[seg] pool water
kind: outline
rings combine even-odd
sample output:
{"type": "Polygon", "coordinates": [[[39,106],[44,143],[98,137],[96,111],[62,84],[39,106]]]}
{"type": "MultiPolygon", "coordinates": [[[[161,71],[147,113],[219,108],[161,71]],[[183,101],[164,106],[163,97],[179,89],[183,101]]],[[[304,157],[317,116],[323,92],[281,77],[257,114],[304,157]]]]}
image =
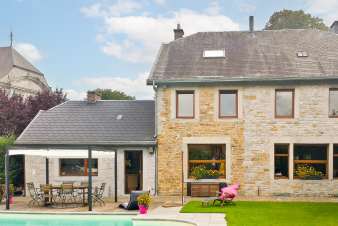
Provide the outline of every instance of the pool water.
{"type": "Polygon", "coordinates": [[[133,224],[132,217],[134,216],[126,215],[72,215],[50,214],[0,214],[0,226],[191,226],[192,224],[176,222],[164,221],[135,221],[133,224]]]}

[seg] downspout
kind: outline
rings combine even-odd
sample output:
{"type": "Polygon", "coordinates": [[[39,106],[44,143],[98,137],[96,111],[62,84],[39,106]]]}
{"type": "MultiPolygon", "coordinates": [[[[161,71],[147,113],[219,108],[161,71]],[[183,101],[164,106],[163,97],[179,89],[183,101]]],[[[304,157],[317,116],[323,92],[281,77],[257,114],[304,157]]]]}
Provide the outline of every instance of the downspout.
{"type": "Polygon", "coordinates": [[[153,81],[153,89],[155,93],[154,97],[155,101],[155,118],[154,127],[155,125],[154,132],[154,137],[156,141],[156,144],[154,148],[155,160],[155,196],[159,195],[158,194],[158,162],[157,145],[157,89],[158,89],[156,84],[155,83],[154,79],[153,81]]]}

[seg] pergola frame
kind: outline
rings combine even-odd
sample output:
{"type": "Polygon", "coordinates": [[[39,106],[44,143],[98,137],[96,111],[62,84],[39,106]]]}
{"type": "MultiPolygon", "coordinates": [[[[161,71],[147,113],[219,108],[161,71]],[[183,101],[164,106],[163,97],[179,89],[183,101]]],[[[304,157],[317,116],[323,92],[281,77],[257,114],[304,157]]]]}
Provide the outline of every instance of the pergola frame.
{"type": "MultiPolygon", "coordinates": [[[[58,149],[63,150],[61,149],[84,150],[88,150],[88,211],[92,211],[93,208],[92,203],[93,198],[92,189],[92,150],[110,152],[106,149],[110,149],[114,150],[114,185],[115,189],[114,194],[114,201],[117,202],[117,147],[121,147],[121,145],[89,145],[67,144],[62,145],[48,144],[38,144],[40,145],[32,144],[17,144],[10,147],[6,147],[5,162],[5,167],[6,201],[6,210],[10,210],[9,195],[9,160],[10,156],[9,154],[9,150],[26,149],[58,149]]],[[[150,146],[148,145],[136,145],[139,146],[150,146]]],[[[46,175],[46,180],[48,177],[46,175]]]]}

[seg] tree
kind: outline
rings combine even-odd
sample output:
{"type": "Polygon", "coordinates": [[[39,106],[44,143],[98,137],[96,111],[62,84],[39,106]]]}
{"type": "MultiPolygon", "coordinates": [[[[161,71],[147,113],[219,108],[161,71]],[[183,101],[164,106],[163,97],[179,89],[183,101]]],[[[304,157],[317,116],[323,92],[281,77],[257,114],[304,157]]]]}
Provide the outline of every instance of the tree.
{"type": "Polygon", "coordinates": [[[324,24],[323,19],[317,17],[313,17],[311,14],[307,14],[302,10],[292,11],[294,10],[288,10],[284,9],[284,10],[276,12],[271,16],[265,27],[265,30],[269,30],[290,29],[311,29],[328,30],[328,27],[324,24]]]}
{"type": "Polygon", "coordinates": [[[57,89],[54,91],[46,91],[39,93],[35,96],[31,96],[27,98],[26,103],[27,112],[26,112],[29,122],[31,121],[40,110],[47,110],[66,101],[68,99],[67,98],[66,94],[64,94],[62,89],[57,89]]]}
{"type": "Polygon", "coordinates": [[[65,101],[66,101],[66,96],[62,90],[46,91],[39,93],[35,96],[31,96],[24,100],[22,96],[18,95],[13,95],[11,96],[4,91],[0,89],[0,136],[10,136],[12,135],[19,136],[24,129],[40,110],[47,110],[65,101]]]}
{"type": "Polygon", "coordinates": [[[97,92],[95,93],[100,96],[102,100],[135,100],[135,98],[134,96],[130,96],[121,91],[108,89],[99,89],[99,88],[93,91],[97,92]]]}
{"type": "Polygon", "coordinates": [[[0,136],[9,136],[15,134],[17,135],[20,134],[27,124],[27,110],[26,105],[22,96],[17,95],[9,96],[4,90],[0,90],[0,136]]]}
{"type": "MultiPolygon", "coordinates": [[[[0,184],[4,184],[5,176],[5,164],[4,166],[5,160],[5,156],[6,148],[13,144],[15,140],[15,137],[13,136],[5,136],[1,137],[0,135],[0,184]]],[[[18,168],[17,164],[10,164],[10,176],[13,180],[13,177],[15,177],[16,171],[18,168]]]]}

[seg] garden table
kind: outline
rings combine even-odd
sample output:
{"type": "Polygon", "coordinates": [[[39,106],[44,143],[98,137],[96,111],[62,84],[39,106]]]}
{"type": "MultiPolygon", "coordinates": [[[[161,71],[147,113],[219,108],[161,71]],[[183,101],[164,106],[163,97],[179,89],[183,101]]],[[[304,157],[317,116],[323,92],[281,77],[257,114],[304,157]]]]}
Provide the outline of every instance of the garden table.
{"type": "MultiPolygon", "coordinates": [[[[46,185],[43,187],[43,191],[46,196],[45,201],[45,206],[53,204],[53,195],[54,195],[53,191],[59,191],[62,189],[62,185],[46,185]]],[[[82,190],[82,201],[84,207],[85,205],[85,194],[87,193],[88,189],[88,185],[74,185],[73,188],[73,190],[82,190]]]]}

